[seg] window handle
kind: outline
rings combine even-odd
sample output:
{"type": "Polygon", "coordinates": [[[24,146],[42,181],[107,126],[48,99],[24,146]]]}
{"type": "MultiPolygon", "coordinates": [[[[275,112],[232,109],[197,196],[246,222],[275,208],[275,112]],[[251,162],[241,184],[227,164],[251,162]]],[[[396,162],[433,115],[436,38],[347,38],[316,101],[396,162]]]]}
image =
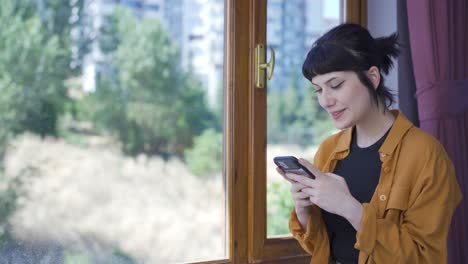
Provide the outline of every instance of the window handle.
{"type": "Polygon", "coordinates": [[[259,88],[264,88],[265,86],[265,72],[268,67],[268,73],[267,77],[269,81],[272,78],[274,70],[275,60],[275,53],[274,49],[270,47],[271,56],[270,60],[267,64],[266,61],[266,55],[265,46],[262,44],[257,44],[256,48],[255,49],[255,79],[256,87],[259,88]]]}

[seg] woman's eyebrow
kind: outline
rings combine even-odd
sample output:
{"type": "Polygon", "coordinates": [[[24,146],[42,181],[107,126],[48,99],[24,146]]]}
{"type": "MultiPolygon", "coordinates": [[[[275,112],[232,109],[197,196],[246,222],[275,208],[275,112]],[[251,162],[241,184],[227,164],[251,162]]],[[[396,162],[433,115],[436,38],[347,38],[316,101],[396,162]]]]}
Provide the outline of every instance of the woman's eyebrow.
{"type": "MultiPolygon", "coordinates": [[[[325,84],[326,84],[337,78],[338,77],[331,77],[330,79],[325,82],[325,84]]],[[[321,87],[319,85],[312,82],[311,81],[312,84],[318,87],[321,87]]]]}

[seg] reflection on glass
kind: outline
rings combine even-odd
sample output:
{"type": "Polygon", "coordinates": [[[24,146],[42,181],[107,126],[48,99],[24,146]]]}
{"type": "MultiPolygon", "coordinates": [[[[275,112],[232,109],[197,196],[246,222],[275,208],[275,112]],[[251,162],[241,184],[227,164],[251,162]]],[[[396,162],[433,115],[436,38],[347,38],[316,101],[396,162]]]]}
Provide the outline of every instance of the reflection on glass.
{"type": "Polygon", "coordinates": [[[222,132],[223,20],[206,14],[223,14],[224,0],[135,0],[131,1],[81,0],[64,1],[2,0],[0,11],[0,121],[0,263],[94,264],[175,263],[226,258],[225,197],[222,169],[222,132]]]}
{"type": "Polygon", "coordinates": [[[319,106],[314,93],[310,85],[302,75],[302,64],[309,49],[314,41],[323,33],[332,27],[340,23],[341,15],[341,0],[298,0],[294,1],[282,0],[269,0],[267,6],[267,46],[275,48],[276,54],[275,74],[268,84],[267,107],[267,136],[268,140],[267,153],[267,236],[288,235],[288,219],[293,206],[289,184],[276,173],[273,158],[277,156],[291,155],[312,160],[319,143],[334,130],[332,122],[319,106]]]}

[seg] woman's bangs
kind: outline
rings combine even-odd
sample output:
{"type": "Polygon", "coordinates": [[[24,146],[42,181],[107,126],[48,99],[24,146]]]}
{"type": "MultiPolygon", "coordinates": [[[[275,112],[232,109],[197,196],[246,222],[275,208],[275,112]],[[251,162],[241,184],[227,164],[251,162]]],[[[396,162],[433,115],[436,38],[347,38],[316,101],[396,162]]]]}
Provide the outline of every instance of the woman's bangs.
{"type": "Polygon", "coordinates": [[[318,75],[324,74],[337,71],[345,71],[354,70],[358,64],[355,58],[348,52],[345,49],[335,45],[329,44],[321,44],[323,45],[316,46],[309,52],[305,61],[302,69],[304,77],[311,81],[312,78],[318,75]]]}

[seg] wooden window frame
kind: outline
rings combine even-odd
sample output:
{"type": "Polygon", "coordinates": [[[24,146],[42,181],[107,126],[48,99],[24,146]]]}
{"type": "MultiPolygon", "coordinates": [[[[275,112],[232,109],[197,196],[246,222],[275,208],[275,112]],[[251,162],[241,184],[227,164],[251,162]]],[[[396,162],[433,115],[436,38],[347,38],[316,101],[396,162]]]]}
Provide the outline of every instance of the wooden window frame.
{"type": "MultiPolygon", "coordinates": [[[[250,83],[250,127],[249,140],[250,144],[249,157],[249,212],[249,262],[274,263],[309,263],[310,257],[300,246],[293,237],[267,238],[266,177],[266,133],[267,129],[266,120],[266,110],[267,106],[266,99],[266,89],[255,88],[253,82],[250,83]]],[[[252,54],[256,43],[266,43],[266,4],[267,0],[254,0],[252,4],[251,8],[254,15],[251,23],[253,23],[252,42],[250,46],[250,54],[252,54]]],[[[342,0],[342,5],[345,11],[345,21],[357,23],[366,26],[367,16],[367,0],[342,0]]],[[[254,65],[253,57],[250,65],[254,65]]]]}
{"type": "Polygon", "coordinates": [[[343,4],[345,11],[345,19],[347,22],[351,22],[359,24],[363,26],[367,27],[367,0],[341,0],[343,4]]]}
{"type": "MultiPolygon", "coordinates": [[[[309,263],[310,258],[292,237],[267,238],[266,231],[266,122],[266,89],[259,89],[254,87],[254,48],[257,43],[266,43],[266,6],[267,0],[225,0],[225,30],[224,109],[224,153],[225,157],[224,172],[226,176],[227,207],[227,229],[228,239],[227,243],[228,259],[198,262],[200,264],[242,264],[251,263],[280,264],[284,263],[293,264],[302,264],[309,263]]],[[[342,0],[345,8],[345,20],[367,26],[367,0],[342,0]]]]}

